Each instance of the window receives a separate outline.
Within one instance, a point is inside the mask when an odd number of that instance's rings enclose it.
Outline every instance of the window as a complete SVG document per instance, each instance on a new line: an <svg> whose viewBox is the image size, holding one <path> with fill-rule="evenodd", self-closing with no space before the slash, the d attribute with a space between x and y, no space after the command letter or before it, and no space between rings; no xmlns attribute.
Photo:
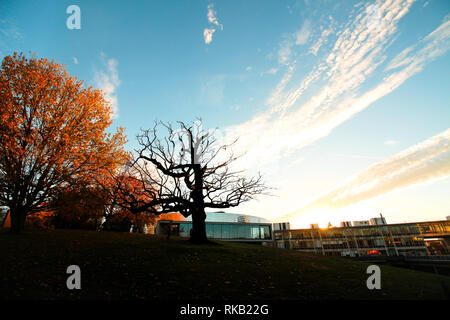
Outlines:
<svg viewBox="0 0 450 320"><path fill-rule="evenodd" d="M213 225L209 224L206 224L206 234L207 238L214 238L213 231Z"/></svg>
<svg viewBox="0 0 450 320"><path fill-rule="evenodd" d="M230 232L230 237L231 239L235 239L238 238L238 231L236 227L236 225L228 225Z"/></svg>
<svg viewBox="0 0 450 320"><path fill-rule="evenodd" d="M260 239L261 237L260 232L260 228L256 226L251 226L251 238L254 239ZM281 237L280 238L281 240Z"/></svg>
<svg viewBox="0 0 450 320"><path fill-rule="evenodd" d="M188 237L190 236L190 232L192 228L192 224L188 223L180 223L179 226L179 236L184 237Z"/></svg>
<svg viewBox="0 0 450 320"><path fill-rule="evenodd" d="M260 231L262 240L263 239L271 239L270 230L269 231L269 226L260 226Z"/></svg>
<svg viewBox="0 0 450 320"><path fill-rule="evenodd" d="M229 225L222 225L222 238L225 239L230 239L231 237L231 226Z"/></svg>
<svg viewBox="0 0 450 320"><path fill-rule="evenodd" d="M217 239L221 239L222 237L222 225L218 224L214 224L213 227L213 238Z"/></svg>

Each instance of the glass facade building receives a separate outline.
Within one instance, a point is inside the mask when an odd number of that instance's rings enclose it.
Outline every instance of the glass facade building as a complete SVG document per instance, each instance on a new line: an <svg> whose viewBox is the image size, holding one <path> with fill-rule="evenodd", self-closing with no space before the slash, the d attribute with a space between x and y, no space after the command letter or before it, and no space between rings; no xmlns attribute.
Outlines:
<svg viewBox="0 0 450 320"><path fill-rule="evenodd" d="M267 242L272 241L272 225L269 223L244 223L222 222L206 222L206 231L208 239L221 240L246 241L247 242ZM158 221L156 233L159 234L167 234L169 224L171 224L171 234L182 237L189 237L192 226L192 221Z"/></svg>

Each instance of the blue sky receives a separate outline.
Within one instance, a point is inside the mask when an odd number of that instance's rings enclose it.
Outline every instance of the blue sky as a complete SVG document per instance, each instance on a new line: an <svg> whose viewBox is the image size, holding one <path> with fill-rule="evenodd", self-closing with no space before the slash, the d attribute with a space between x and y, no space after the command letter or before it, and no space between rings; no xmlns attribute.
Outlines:
<svg viewBox="0 0 450 320"><path fill-rule="evenodd" d="M336 225L341 221L368 219L382 212L389 222L445 219L450 213L450 79L448 75L450 68L450 3L444 0L388 1L185 1L3 1L0 5L0 57L16 51L29 52L66 64L70 74L106 91L116 109L114 125L125 127L129 139L128 148L136 147L134 137L140 128L147 128L157 119L167 121L203 119L205 127L220 127L220 136L226 139L240 136L236 151L245 151L246 155L238 165L252 172L260 171L268 183L276 188L271 197L263 197L231 211L271 218L279 216L297 226L306 226L317 221L323 227L330 221ZM66 7L77 4L81 11L81 29L68 29Z"/></svg>

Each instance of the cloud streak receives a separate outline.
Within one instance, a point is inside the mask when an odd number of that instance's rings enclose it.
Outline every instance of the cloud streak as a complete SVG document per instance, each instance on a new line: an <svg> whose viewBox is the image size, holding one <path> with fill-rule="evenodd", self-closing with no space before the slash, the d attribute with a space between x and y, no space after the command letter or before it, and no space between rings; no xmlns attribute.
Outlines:
<svg viewBox="0 0 450 320"><path fill-rule="evenodd" d="M447 130L407 149L388 159L377 163L355 175L339 186L326 193L302 208L290 214L276 218L277 221L284 221L294 219L311 210L318 208L337 209L349 206L365 200L373 198L401 188L403 188L437 179L445 178L450 176L450 129Z"/></svg>
<svg viewBox="0 0 450 320"><path fill-rule="evenodd" d="M117 94L117 89L121 82L120 81L118 73L118 60L111 58L107 59L105 54L101 53L102 70L94 70L94 79L95 85L104 91L106 95L106 97L110 102L113 112L113 118L118 118L119 114L119 108Z"/></svg>
<svg viewBox="0 0 450 320"><path fill-rule="evenodd" d="M285 65L289 65L292 63L291 58L294 52L293 51L295 46L301 46L306 44L310 38L312 31L311 21L306 19L303 23L301 28L295 32L284 36L285 38L280 44L278 52L278 60L280 64Z"/></svg>
<svg viewBox="0 0 450 320"><path fill-rule="evenodd" d="M207 7L207 19L209 24L212 25L210 28L205 28L203 32L203 33L205 44L207 44L211 43L213 39L213 35L216 30L216 27L220 28L220 30L223 30L223 25L219 23L219 22L216 15L216 11L214 9L214 5L210 3Z"/></svg>
<svg viewBox="0 0 450 320"><path fill-rule="evenodd" d="M412 76L423 69L425 64L448 51L450 45L449 35L450 25L447 19L440 26L421 41L419 46L409 49L399 54L409 58L405 61L401 58L394 58L385 71L386 77L376 85L364 92L360 92L361 87L372 74L386 59L383 49L391 44L395 38L398 23L409 10L413 1L398 1L379 2L377 14L381 20L375 24L370 10L363 6L359 10L359 14L336 33L337 39L329 54L299 82L293 83L292 79L296 69L295 64L289 66L283 77L266 101L268 110L243 123L225 129L230 140L240 136L237 149L247 152L242 159L242 165L246 167L266 165L309 145L330 134L335 128L366 108L374 102L394 90ZM325 82L320 90L299 105L298 101L311 85L319 80Z"/></svg>

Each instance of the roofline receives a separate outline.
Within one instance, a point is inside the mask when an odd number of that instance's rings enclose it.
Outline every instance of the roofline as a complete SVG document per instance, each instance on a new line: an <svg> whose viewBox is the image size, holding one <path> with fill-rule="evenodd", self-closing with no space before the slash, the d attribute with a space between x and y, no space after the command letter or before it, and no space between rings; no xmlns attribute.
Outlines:
<svg viewBox="0 0 450 320"><path fill-rule="evenodd" d="M213 222L205 221L206 224L223 224L242 225L268 225L272 226L272 223L264 222L259 223L251 222ZM158 223L161 222L183 223L188 223L192 224L192 221L187 221L189 220L184 221L180 221L162 220L158 220Z"/></svg>
<svg viewBox="0 0 450 320"><path fill-rule="evenodd" d="M434 221L429 221L417 222L397 223L389 224L375 225L355 226L342 227L322 228L312 228L296 229L276 230L273 231L286 231L291 230L289 231L296 230L323 230L338 229L359 228L376 227L387 226L408 225L412 225L430 223L441 223L446 222L450 223L450 220L438 220Z"/></svg>

